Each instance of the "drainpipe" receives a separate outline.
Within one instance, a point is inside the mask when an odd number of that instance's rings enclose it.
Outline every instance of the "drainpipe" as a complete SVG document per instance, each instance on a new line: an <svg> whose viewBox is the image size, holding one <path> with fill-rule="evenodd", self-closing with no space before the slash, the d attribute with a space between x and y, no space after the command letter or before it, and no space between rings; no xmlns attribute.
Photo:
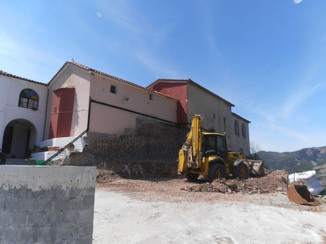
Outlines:
<svg viewBox="0 0 326 244"><path fill-rule="evenodd" d="M45 135L46 122L48 107L49 93L49 89L48 87L47 92L46 104L45 111L44 119L43 130L43 139L44 141Z"/></svg>
<svg viewBox="0 0 326 244"><path fill-rule="evenodd" d="M92 99L90 96L89 99L89 104L88 111L87 126L86 131L88 131L89 130L90 122L91 106Z"/></svg>

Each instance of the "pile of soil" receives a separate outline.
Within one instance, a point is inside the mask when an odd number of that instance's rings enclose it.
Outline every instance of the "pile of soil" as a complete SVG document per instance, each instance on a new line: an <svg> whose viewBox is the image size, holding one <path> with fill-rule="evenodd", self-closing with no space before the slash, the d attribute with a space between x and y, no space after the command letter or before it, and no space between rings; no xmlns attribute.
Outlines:
<svg viewBox="0 0 326 244"><path fill-rule="evenodd" d="M287 177L288 173L283 170L276 170L265 176L260 178L249 178L245 180L233 179L218 179L210 183L205 183L183 187L180 189L185 191L194 192L210 192L231 193L244 192L242 193L252 194L271 193L279 191L286 191L287 183ZM200 180L197 181L200 183Z"/></svg>
<svg viewBox="0 0 326 244"><path fill-rule="evenodd" d="M198 192L235 193L240 192L248 194L262 194L278 192L285 192L287 187L287 172L283 170L277 170L269 172L264 177L256 178L249 178L245 180L235 179L217 179L211 183L200 179L195 182L188 182L183 178L174 178L175 180L168 178L158 180L156 179L142 179L142 181L136 181L122 177L120 174L112 170L97 169L97 180L98 186L110 186L114 182L115 188L118 185L123 188L127 188L133 191L142 191L147 188L151 190L161 191L164 187L164 191L177 191ZM154 182L166 182L164 185L160 184L151 184Z"/></svg>
<svg viewBox="0 0 326 244"><path fill-rule="evenodd" d="M118 174L111 170L106 170L98 169L96 173L96 182L99 183L108 183L121 178Z"/></svg>

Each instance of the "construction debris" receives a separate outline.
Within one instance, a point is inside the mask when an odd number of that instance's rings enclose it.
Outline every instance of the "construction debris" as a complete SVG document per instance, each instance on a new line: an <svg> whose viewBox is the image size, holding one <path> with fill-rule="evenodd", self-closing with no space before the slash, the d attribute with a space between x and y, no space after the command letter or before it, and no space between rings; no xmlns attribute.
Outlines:
<svg viewBox="0 0 326 244"><path fill-rule="evenodd" d="M191 192L211 192L230 193L234 193L241 192L249 194L256 194L269 193L281 191L286 191L287 183L287 172L283 170L277 170L272 172L268 175L264 177L256 178L250 178L245 180L233 179L218 179L211 183L205 183L192 185L180 189ZM200 183L200 179L198 182Z"/></svg>
<svg viewBox="0 0 326 244"><path fill-rule="evenodd" d="M111 170L106 170L98 169L96 175L96 182L99 183L107 183L112 182L112 181L117 179L121 179L121 178L118 174Z"/></svg>
<svg viewBox="0 0 326 244"><path fill-rule="evenodd" d="M126 177L112 170L97 169L97 182L99 187L104 187L120 191L125 191L134 193L139 192L141 197L145 192L149 192L152 197L156 196L165 200L172 199L172 196L177 196L181 199L185 198L196 199L197 194L193 193L202 193L197 197L203 200L208 200L215 199L216 195L214 194L202 194L205 193L223 193L219 196L219 200L225 193L225 197L236 197L236 193L241 193L244 195L266 194L273 193L282 192L283 194L287 192L289 200L298 204L310 206L314 206L322 204L326 199L322 199L318 200L311 195L308 190L304 191L300 187L294 191L295 187L293 186L288 187L288 173L284 170L279 170L271 171L264 169L265 173L268 173L263 177L254 177L243 180L237 179L217 179L210 183L204 179L199 179L194 182L189 182L183 177L177 177L165 178L159 175L155 178L148 178L144 177L137 180ZM289 197L289 190L292 192Z"/></svg>

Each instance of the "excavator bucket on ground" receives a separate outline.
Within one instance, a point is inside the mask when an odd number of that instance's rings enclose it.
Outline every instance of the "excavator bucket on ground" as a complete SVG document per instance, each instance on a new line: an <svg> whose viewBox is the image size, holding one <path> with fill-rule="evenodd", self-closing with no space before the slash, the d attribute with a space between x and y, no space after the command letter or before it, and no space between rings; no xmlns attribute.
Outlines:
<svg viewBox="0 0 326 244"><path fill-rule="evenodd" d="M265 172L264 174L264 161L260 160L248 160L248 162L250 170L250 175L255 176L261 177L264 176Z"/></svg>
<svg viewBox="0 0 326 244"><path fill-rule="evenodd" d="M298 204L305 205L315 206L323 204L320 201L312 196L312 195L309 191L306 185L302 184L304 185L294 184L293 183L289 185L287 189L287 195L290 201L291 201Z"/></svg>

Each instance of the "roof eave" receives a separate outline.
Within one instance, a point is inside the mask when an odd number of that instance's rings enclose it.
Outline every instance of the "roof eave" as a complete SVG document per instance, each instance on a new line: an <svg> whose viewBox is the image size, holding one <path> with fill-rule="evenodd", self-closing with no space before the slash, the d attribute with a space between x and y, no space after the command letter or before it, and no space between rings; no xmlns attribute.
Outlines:
<svg viewBox="0 0 326 244"><path fill-rule="evenodd" d="M237 114L233 112L232 111L232 115L233 115L243 120L248 123L250 123L252 122L248 120Z"/></svg>
<svg viewBox="0 0 326 244"><path fill-rule="evenodd" d="M45 83L40 82L29 79L15 75L4 71L0 70L0 75L6 76L12 78L23 80L29 82L42 85L47 86L47 84Z"/></svg>
<svg viewBox="0 0 326 244"><path fill-rule="evenodd" d="M229 105L229 106L234 107L235 105L225 99L221 97L209 90L195 82L190 79L188 80L189 82L190 83L206 92L218 98L218 99L223 101Z"/></svg>
<svg viewBox="0 0 326 244"><path fill-rule="evenodd" d="M75 62L71 62L67 61L53 77L48 84L49 85L59 74L67 65L72 65L72 66L89 73L91 74L98 75L102 77L113 79L126 85L132 86L132 87L146 91L146 92L155 94L172 100L178 101L178 100L174 98L158 92L153 91L141 86L123 79L110 75L92 68L86 66Z"/></svg>

